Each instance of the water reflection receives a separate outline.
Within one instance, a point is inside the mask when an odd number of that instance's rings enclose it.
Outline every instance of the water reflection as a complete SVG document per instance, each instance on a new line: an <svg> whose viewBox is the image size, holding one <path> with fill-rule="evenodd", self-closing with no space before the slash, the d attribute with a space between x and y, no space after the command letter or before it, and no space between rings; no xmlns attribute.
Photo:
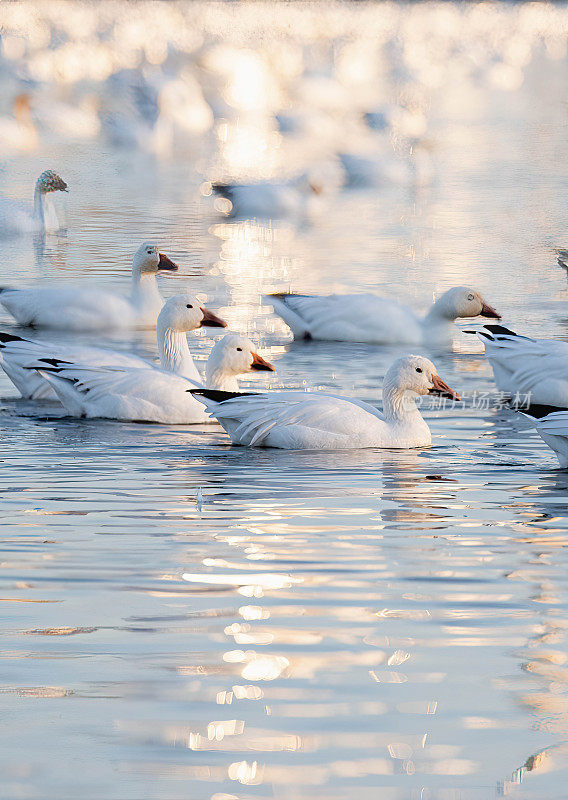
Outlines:
<svg viewBox="0 0 568 800"><path fill-rule="evenodd" d="M56 408L2 400L2 544L0 603L8 620L2 633L3 698L11 723L0 754L5 798L98 796L230 800L258 797L387 798L394 800L557 796L566 774L566 534L568 481L540 440L509 412L465 404L450 410L426 409L436 445L430 450L294 453L232 449L220 430L61 419ZM290 334L261 298L267 291L372 291L406 300L419 312L450 285L471 283L530 334L565 338L566 283L552 252L567 224L564 170L566 10L563 5L396 5L326 6L275 5L139 4L134 16L119 3L17 4L2 6L3 123L24 80L29 89L39 150L14 156L2 173L5 194L21 198L49 161L70 183L68 233L9 243L2 284L57 278L96 281L126 289L131 256L141 240L157 240L181 264L181 276L160 283L165 296L187 288L212 300L233 327L255 337L277 362L280 385L331 390L379 403L382 375L400 350L290 341ZM321 201L305 219L231 221L207 192L213 180L287 179L309 169L322 181ZM475 337L457 333L454 353L428 353L465 397L492 389L491 374ZM341 152L370 157L383 183L342 187ZM155 358L154 335L117 333L103 343ZM204 336L190 340L198 362L204 361L212 342ZM15 394L0 374L0 396Z"/></svg>

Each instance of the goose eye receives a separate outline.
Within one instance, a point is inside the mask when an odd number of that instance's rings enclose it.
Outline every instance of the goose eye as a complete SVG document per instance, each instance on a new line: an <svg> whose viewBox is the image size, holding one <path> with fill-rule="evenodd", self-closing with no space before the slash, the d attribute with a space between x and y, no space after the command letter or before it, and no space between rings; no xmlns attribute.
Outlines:
<svg viewBox="0 0 568 800"><path fill-rule="evenodd" d="M236 350L240 352L242 352L242 348L241 347L237 347Z"/></svg>
<svg viewBox="0 0 568 800"><path fill-rule="evenodd" d="M418 367L416 369L417 374L418 373L422 373L422 368Z"/></svg>
<svg viewBox="0 0 568 800"><path fill-rule="evenodd" d="M474 299L474 295L473 294L469 294L467 299L470 301L472 301Z"/></svg>
<svg viewBox="0 0 568 800"><path fill-rule="evenodd" d="M190 304L187 304L186 307L187 309L191 309L194 307Z"/></svg>

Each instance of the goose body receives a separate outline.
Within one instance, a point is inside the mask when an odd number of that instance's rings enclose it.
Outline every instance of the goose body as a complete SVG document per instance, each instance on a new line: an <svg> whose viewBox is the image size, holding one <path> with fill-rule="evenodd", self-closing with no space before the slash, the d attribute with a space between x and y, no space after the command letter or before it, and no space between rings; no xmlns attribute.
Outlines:
<svg viewBox="0 0 568 800"><path fill-rule="evenodd" d="M97 366L109 364L133 368L147 366L145 360L132 354L92 347L61 346L54 343L37 340L32 340L10 334L0 332L0 366L16 387L23 398L36 400L50 398L55 396L50 384L37 372L26 367L42 358L55 358L69 362L73 361L84 362Z"/></svg>
<svg viewBox="0 0 568 800"><path fill-rule="evenodd" d="M62 345L48 341L27 339L11 334L0 332L0 366L18 389L22 397L30 399L45 399L54 395L51 384L29 366L42 359L68 364L83 364L92 369L98 367L133 369L145 369L156 366L136 355L102 348ZM198 301L190 295L182 294L170 298L164 305L157 319L156 332L160 365L163 370L201 383L200 376L189 351L186 336L186 324L193 325L197 321L199 326L212 324L220 327L222 321L200 306ZM188 312L188 304L196 309L197 320L193 319Z"/></svg>
<svg viewBox="0 0 568 800"><path fill-rule="evenodd" d="M383 184L404 184L413 180L413 171L410 163L393 154L389 156L378 154L366 155L345 152L338 155L345 174L346 182L349 186L360 187L377 186Z"/></svg>
<svg viewBox="0 0 568 800"><path fill-rule="evenodd" d="M540 419L536 419L527 414L535 424L537 431L545 443L555 452L561 467L568 468L568 411L559 411L550 413Z"/></svg>
<svg viewBox="0 0 568 800"><path fill-rule="evenodd" d="M310 198L320 193L319 187L309 182L307 178L302 178L285 183L280 183L268 181L246 184L230 184L216 183L212 184L213 192L231 202L231 207L228 213L231 217L246 218L280 218L298 215L305 211Z"/></svg>
<svg viewBox="0 0 568 800"><path fill-rule="evenodd" d="M52 202L53 193L60 191L67 191L67 185L54 171L46 170L38 177L35 188L33 205L17 200L0 196L0 237L6 237L29 233L53 232L64 228L66 223L62 209L58 209Z"/></svg>
<svg viewBox="0 0 568 800"><path fill-rule="evenodd" d="M568 467L568 412L560 411L548 415L537 422L536 428L542 439L556 454L560 464L563 467Z"/></svg>
<svg viewBox="0 0 568 800"><path fill-rule="evenodd" d="M437 394L456 399L460 398L437 376L434 366L429 360L419 356L408 356L396 361L386 373L383 389L383 413L365 402L317 392L281 391L259 394L213 392L209 390L197 390L193 392L225 429L234 444L249 446L261 446L295 450L311 449L402 448L425 447L431 445L431 433L415 403L415 398L420 395Z"/></svg>
<svg viewBox="0 0 568 800"><path fill-rule="evenodd" d="M493 371L497 388L511 397L526 400L532 404L568 407L568 342L549 339L534 339L518 335L513 331L499 325L486 325L476 333L485 346L485 352Z"/></svg>
<svg viewBox="0 0 568 800"><path fill-rule="evenodd" d="M145 243L139 248L134 257L132 271L132 289L130 297L121 296L96 287L53 285L16 289L6 288L0 289L0 302L20 325L61 330L82 331L133 328L153 328L163 304L156 282L158 272L178 269L177 265L164 255L153 245Z"/></svg>
<svg viewBox="0 0 568 800"><path fill-rule="evenodd" d="M322 296L287 294L276 294L266 297L276 312L290 328L296 339L308 339L359 342L390 345L399 344L415 345L426 344L450 344L453 338L455 319L462 317L485 316L499 319L497 312L485 303L479 293L466 287L456 287L449 290L436 301L425 318L421 319L409 308L395 301L379 297L373 294L336 295Z"/></svg>
<svg viewBox="0 0 568 800"><path fill-rule="evenodd" d="M40 373L52 386L65 408L72 416L170 424L197 424L211 422L202 404L193 397L189 390L204 383L191 360L195 376L176 374L149 365L139 368L112 366L94 366L86 364L69 364L62 361L48 360L34 365ZM260 369L273 371L273 367L254 351L249 340L229 334L214 347L212 353L215 362L213 372L223 387L236 385L236 374ZM203 309L198 309L205 313L200 325L224 326L223 321Z"/></svg>

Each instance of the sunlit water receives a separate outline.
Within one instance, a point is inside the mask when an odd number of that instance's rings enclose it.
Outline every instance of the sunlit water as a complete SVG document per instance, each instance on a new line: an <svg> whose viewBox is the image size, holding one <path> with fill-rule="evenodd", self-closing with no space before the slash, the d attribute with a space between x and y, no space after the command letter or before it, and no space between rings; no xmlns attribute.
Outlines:
<svg viewBox="0 0 568 800"><path fill-rule="evenodd" d="M568 767L567 527L568 477L535 432L509 411L482 407L494 384L476 339L459 333L455 353L430 353L442 377L466 397L465 405L424 411L433 431L433 448L424 451L288 452L231 448L220 428L138 425L66 419L56 404L20 401L2 372L0 379L2 559L2 732L0 798L215 800L282 799L487 800L504 795L533 800L564 798ZM11 285L45 279L94 280L127 292L130 258L142 239L152 240L180 264L183 276L161 280L165 296L187 288L204 296L233 326L251 335L279 370L271 386L322 388L379 403L381 378L398 351L360 345L295 343L261 298L262 290L374 290L424 310L435 293L456 284L473 285L522 333L567 338L566 275L555 263L553 247L568 244L565 57L550 58L536 44L517 84L507 88L483 83L466 93L458 76L423 92L429 111L434 179L426 186L342 191L325 198L309 219L275 223L224 220L199 188L218 157L215 136L202 140L193 157L162 159L114 151L103 143L42 146L39 152L6 161L1 189L23 198L44 166L55 166L69 184L69 233L40 244L27 237L2 243L1 283ZM146 333L78 338L155 356L153 334ZM494 9L494 26L505 32L517 24L512 8ZM204 360L212 340L195 336L189 340L197 356ZM340 36L321 30L321 60ZM271 11L259 5L259 26L271 31ZM286 152L301 160L303 143L294 142ZM391 78L388 97L395 100L401 85ZM14 329L4 313L2 328Z"/></svg>

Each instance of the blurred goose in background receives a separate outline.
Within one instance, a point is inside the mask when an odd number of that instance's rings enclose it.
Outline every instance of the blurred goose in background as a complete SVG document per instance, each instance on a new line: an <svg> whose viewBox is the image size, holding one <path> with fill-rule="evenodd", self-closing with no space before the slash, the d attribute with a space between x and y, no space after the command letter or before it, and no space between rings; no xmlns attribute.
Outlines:
<svg viewBox="0 0 568 800"><path fill-rule="evenodd" d="M164 301L157 287L156 275L163 271L176 271L179 267L152 244L144 243L135 253L132 266L132 288L130 298L94 287L75 285L51 285L20 289L0 288L0 302L21 326L64 330L87 331L132 328L153 328Z"/></svg>
<svg viewBox="0 0 568 800"><path fill-rule="evenodd" d="M377 153L370 155L364 155L359 153L343 152L338 155L345 173L346 185L354 187L365 187L376 186L386 183L399 184L411 182L415 176L410 162L392 153L388 155Z"/></svg>
<svg viewBox="0 0 568 800"><path fill-rule="evenodd" d="M137 150L165 157L170 154L173 143L171 127L160 114L159 90L140 69L122 69L112 74L105 82L103 97L104 111L101 115L102 131L107 141L114 147Z"/></svg>
<svg viewBox="0 0 568 800"><path fill-rule="evenodd" d="M204 134L212 128L214 121L213 111L205 100L200 86L194 74L188 69L184 69L179 77L163 81L160 87L158 101L160 115L169 119L174 131L175 141L180 136L194 136Z"/></svg>
<svg viewBox="0 0 568 800"><path fill-rule="evenodd" d="M58 139L73 140L83 140L97 137L101 128L101 124L99 115L100 103L97 97L88 95L75 102L70 102L52 97L44 97L34 101L35 115L43 133Z"/></svg>
<svg viewBox="0 0 568 800"><path fill-rule="evenodd" d="M277 391L264 394L225 392L200 389L191 392L205 404L210 414L217 419L229 435L234 444L249 446L262 446L286 449L307 449L400 448L425 447L431 445L431 433L415 403L417 397L431 394L459 400L459 395L440 379L432 362L423 357L412 355L396 360L387 372L383 384L383 412L362 401L316 392Z"/></svg>
<svg viewBox="0 0 568 800"><path fill-rule="evenodd" d="M568 407L568 342L549 339L534 339L519 335L507 328L499 325L485 325L478 331L474 331L485 346L485 353L492 368L497 388L513 398L518 397L526 398L532 404Z"/></svg>
<svg viewBox="0 0 568 800"><path fill-rule="evenodd" d="M275 294L267 296L266 300L273 305L274 310L290 328L296 339L310 339L359 342L375 344L433 344L446 345L452 342L455 327L453 323L457 318L481 316L500 319L499 314L487 304L478 292L468 287L454 287L443 294L434 304L424 319L419 319L411 309L394 301L371 294L315 296L290 294Z"/></svg>
<svg viewBox="0 0 568 800"><path fill-rule="evenodd" d="M561 467L568 468L568 411L555 411L538 418L531 413L524 413L525 416L533 421L537 431L545 443L555 452Z"/></svg>
<svg viewBox="0 0 568 800"><path fill-rule="evenodd" d="M267 218L279 218L300 215L306 212L310 201L322 194L323 187L319 182L311 181L308 176L303 175L295 179L281 183L268 181L246 184L211 183L212 192L230 202L226 212L230 217Z"/></svg>
<svg viewBox="0 0 568 800"><path fill-rule="evenodd" d="M53 170L45 170L38 178L35 185L33 205L20 201L0 196L0 237L29 233L53 232L64 228L66 224L64 211L52 202L52 197L55 192L68 192L67 184Z"/></svg>
<svg viewBox="0 0 568 800"><path fill-rule="evenodd" d="M30 98L28 94L23 93L18 95L13 102L13 114L0 117L0 158L17 153L28 153L36 150L39 142L37 128L32 114Z"/></svg>
<svg viewBox="0 0 568 800"><path fill-rule="evenodd" d="M564 249L556 249L555 252L557 256L557 264L565 269L568 269L568 250Z"/></svg>
<svg viewBox="0 0 568 800"><path fill-rule="evenodd" d="M0 332L0 366L18 389L22 397L30 399L43 399L55 395L50 385L37 371L28 368L41 358L62 363L76 363L87 364L91 367L117 367L137 369L152 367L151 363L133 354L87 346L60 345L55 342L26 339L12 334ZM161 369L201 383L201 379L190 353L185 332L202 326L225 327L225 322L203 307L196 298L188 294L179 294L168 299L159 314L156 326L157 345Z"/></svg>
<svg viewBox="0 0 568 800"><path fill-rule="evenodd" d="M203 406L188 392L192 387L202 385L201 379L193 380L166 372L151 366L139 369L132 369L121 367L97 367L48 360L44 367L39 361L35 366L51 384L65 408L72 416L170 424L197 424L211 422ZM245 338L231 335L223 339L212 351L214 363L211 368L207 367L208 380L219 386L236 386L236 375L257 370L274 371L274 367L255 352L252 343Z"/></svg>
<svg viewBox="0 0 568 800"><path fill-rule="evenodd" d="M363 113L364 121L372 131L382 131L391 130L398 138L403 137L410 140L417 140L425 135L428 127L428 121L422 109L418 105L414 107L408 107L401 105L386 105Z"/></svg>

